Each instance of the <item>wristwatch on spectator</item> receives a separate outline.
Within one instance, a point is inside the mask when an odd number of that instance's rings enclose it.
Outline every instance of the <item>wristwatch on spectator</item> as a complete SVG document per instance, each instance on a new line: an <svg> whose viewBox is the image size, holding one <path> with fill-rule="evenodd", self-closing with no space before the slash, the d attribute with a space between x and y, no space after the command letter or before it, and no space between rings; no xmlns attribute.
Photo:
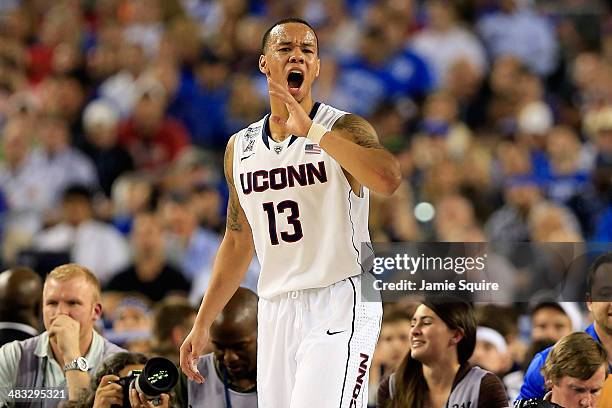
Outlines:
<svg viewBox="0 0 612 408"><path fill-rule="evenodd" d="M75 370L79 370L85 372L87 372L90 367L88 362L85 358L81 356L64 365L64 371Z"/></svg>

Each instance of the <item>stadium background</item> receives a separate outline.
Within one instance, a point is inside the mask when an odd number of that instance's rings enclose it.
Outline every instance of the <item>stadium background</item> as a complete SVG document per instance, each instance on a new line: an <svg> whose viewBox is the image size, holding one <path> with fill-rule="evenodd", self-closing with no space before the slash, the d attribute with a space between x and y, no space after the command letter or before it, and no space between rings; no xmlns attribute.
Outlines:
<svg viewBox="0 0 612 408"><path fill-rule="evenodd" d="M184 294L196 305L206 286L223 228L227 192L220 164L229 135L261 117L267 110L267 83L256 67L262 34L272 21L288 16L302 16L317 29L322 67L314 93L315 99L364 116L374 125L384 145L400 158L404 183L392 198L372 197L370 225L373 241L453 241L610 242L612 237L612 17L609 2L590 0L535 1L531 0L414 1L408 0L285 1L278 0L4 0L0 2L0 228L2 267L26 263L43 275L54 265L69 260L89 266L110 289L140 292L127 299L107 293L105 323L110 328L123 305L146 311L167 295ZM118 272L154 258L170 272L146 284L114 279ZM255 289L258 266L254 260L245 285ZM579 304L575 330L584 328L589 318ZM516 313L513 334L530 332ZM150 321L132 326L146 336ZM184 275L180 283L168 276Z"/></svg>

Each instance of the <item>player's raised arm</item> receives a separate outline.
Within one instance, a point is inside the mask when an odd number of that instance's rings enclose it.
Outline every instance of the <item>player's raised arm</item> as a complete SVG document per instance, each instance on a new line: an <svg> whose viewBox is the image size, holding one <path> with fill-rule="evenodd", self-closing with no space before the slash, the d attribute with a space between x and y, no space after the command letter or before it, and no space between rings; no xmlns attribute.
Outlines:
<svg viewBox="0 0 612 408"><path fill-rule="evenodd" d="M401 181L401 176L399 163L396 158L381 145L374 129L366 120L356 114L347 114L338 119L332 128L332 132L326 132L319 145L327 152L353 177L361 184L378 193L388 196L394 193Z"/></svg>
<svg viewBox="0 0 612 408"><path fill-rule="evenodd" d="M359 183L380 194L390 196L397 188L401 181L400 165L397 159L380 144L376 133L372 126L364 119L357 115L348 114L338 119L330 132L313 122L301 106L284 87L268 77L270 95L283 101L289 113L289 117L286 121L274 115L271 119L286 132L298 136L303 136L313 140L340 164L345 171Z"/></svg>
<svg viewBox="0 0 612 408"><path fill-rule="evenodd" d="M229 189L229 196L225 234L214 261L212 275L193 327L180 349L180 363L183 371L190 379L202 383L204 379L196 368L197 362L208 341L210 327L217 316L238 288L246 273L254 253L254 247L251 229L238 198L233 179L233 162L234 136L228 143L224 160L225 174Z"/></svg>

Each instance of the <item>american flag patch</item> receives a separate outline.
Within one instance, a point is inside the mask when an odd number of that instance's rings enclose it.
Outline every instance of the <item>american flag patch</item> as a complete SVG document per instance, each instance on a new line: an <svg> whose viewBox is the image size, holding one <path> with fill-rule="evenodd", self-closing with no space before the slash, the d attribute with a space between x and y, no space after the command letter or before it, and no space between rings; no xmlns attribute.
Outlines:
<svg viewBox="0 0 612 408"><path fill-rule="evenodd" d="M310 154L319 154L321 153L321 149L319 145L315 144L306 144L305 147L305 153Z"/></svg>

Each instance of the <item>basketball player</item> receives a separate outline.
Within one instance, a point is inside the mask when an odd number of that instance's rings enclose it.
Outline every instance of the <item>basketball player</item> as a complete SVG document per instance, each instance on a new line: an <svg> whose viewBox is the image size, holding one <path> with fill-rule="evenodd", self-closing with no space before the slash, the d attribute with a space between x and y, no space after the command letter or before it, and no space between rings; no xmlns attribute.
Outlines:
<svg viewBox="0 0 612 408"><path fill-rule="evenodd" d="M368 369L379 332L382 309L379 303L360 302L360 244L369 241L368 224L368 189L384 195L392 195L401 180L398 162L380 145L373 127L362 118L314 101L311 92L312 84L319 73L318 43L314 30L302 19L286 19L275 23L264 35L258 69L268 77L271 114L234 135L229 141L225 157L226 178L230 188L226 232L214 263L212 276L193 328L180 349L181 368L190 379L199 382L205 381L196 368L196 363L208 341L211 324L238 287L247 270L255 248L262 268L259 280L257 385L259 406L264 408L365 407L367 402Z"/></svg>

